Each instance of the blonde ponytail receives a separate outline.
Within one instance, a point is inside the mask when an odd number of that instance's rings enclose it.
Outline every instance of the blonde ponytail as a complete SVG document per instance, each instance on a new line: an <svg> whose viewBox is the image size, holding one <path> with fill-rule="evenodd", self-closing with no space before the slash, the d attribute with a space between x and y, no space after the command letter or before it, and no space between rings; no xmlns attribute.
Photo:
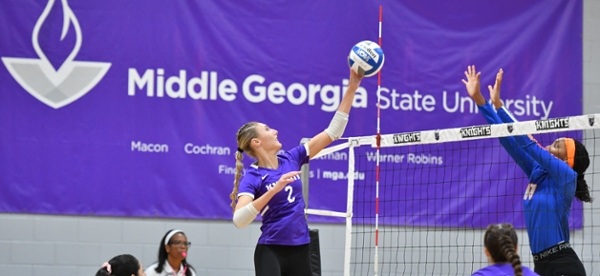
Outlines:
<svg viewBox="0 0 600 276"><path fill-rule="evenodd" d="M238 150L235 155L236 157L236 169L234 179L234 185L232 193L230 195L232 211L235 212L235 210L237 203L237 195L239 188L239 184L242 173L243 167L242 158L243 160L243 153Z"/></svg>
<svg viewBox="0 0 600 276"><path fill-rule="evenodd" d="M242 162L244 152L250 156L254 157L250 146L250 142L257 137L257 129L256 131L257 122L249 122L242 126L238 131L236 136L238 148L235 154L236 164L236 170L234 178L234 184L232 192L230 195L231 202L232 212L234 212L237 204L237 196L239 189L239 184L242 173L244 166Z"/></svg>

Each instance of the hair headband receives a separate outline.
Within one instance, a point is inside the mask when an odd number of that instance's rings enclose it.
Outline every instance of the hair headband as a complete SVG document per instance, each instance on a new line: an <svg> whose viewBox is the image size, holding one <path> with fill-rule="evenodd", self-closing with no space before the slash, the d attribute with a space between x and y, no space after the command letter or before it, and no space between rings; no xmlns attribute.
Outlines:
<svg viewBox="0 0 600 276"><path fill-rule="evenodd" d="M573 168L574 164L575 150L575 143L573 139L571 138L564 138L564 140L566 148L567 160L566 160L569 167Z"/></svg>
<svg viewBox="0 0 600 276"><path fill-rule="evenodd" d="M164 245L168 245L169 242L173 235L175 235L177 233L184 233L181 230L175 229L169 232L165 238Z"/></svg>

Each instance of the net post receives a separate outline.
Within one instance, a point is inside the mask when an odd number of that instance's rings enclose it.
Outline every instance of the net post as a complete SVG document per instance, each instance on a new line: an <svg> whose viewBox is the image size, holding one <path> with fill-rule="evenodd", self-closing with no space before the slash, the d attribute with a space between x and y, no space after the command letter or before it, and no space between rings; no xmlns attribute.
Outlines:
<svg viewBox="0 0 600 276"><path fill-rule="evenodd" d="M300 174L301 182L303 183L302 187L302 191L305 203L305 210L308 209L308 205L309 199L308 201L309 193L309 163L307 163L301 166L301 176ZM306 144L311 139L309 138L302 138L300 141L300 145ZM308 218L308 213L305 212L305 216L307 220Z"/></svg>
<svg viewBox="0 0 600 276"><path fill-rule="evenodd" d="M353 205L355 166L355 153L354 148L361 145L360 144L358 139L352 139L349 141L348 158L348 188L347 195L346 226L345 241L344 272L344 276L350 276L351 249L352 237L352 225L353 209Z"/></svg>
<svg viewBox="0 0 600 276"><path fill-rule="evenodd" d="M312 276L321 276L321 267L320 248L319 233L318 229L309 229L310 240L309 247L309 254ZM305 218L308 222L308 206L309 198L308 200L309 192L309 162L301 166L301 174L300 176L302 184L302 191L304 199L305 205ZM309 142L310 138L302 138L299 145L303 145Z"/></svg>

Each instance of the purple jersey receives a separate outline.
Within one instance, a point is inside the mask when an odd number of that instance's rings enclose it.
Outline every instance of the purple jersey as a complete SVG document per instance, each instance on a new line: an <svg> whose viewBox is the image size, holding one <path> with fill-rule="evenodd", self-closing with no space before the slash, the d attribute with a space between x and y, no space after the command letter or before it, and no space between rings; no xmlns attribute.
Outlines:
<svg viewBox="0 0 600 276"><path fill-rule="evenodd" d="M289 184L272 198L260 213L262 217L262 233L257 244L286 245L301 245L308 244L310 241L307 222L304 214L305 205L302 193L302 182L298 176L296 180ZM282 154L277 155L279 165L277 169L262 168L253 163L247 170L240 182L238 196L244 195L251 196L254 200L260 197L273 187L283 174L293 171L299 171L301 166L308 162L307 150L304 144L296 147L289 151Z"/></svg>
<svg viewBox="0 0 600 276"><path fill-rule="evenodd" d="M471 275L473 276L510 276L514 275L514 270L511 264L505 263L507 264L493 264L481 269L476 272ZM522 266L523 276L540 276L525 266Z"/></svg>

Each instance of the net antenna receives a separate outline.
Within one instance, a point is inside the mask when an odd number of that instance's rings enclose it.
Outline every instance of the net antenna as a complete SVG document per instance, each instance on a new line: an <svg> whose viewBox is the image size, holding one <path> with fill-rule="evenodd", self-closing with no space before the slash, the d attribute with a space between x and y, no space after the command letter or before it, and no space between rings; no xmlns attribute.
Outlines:
<svg viewBox="0 0 600 276"><path fill-rule="evenodd" d="M381 78L382 70L379 70L377 77L377 107L376 140L376 169L375 173L376 177L375 182L376 186L375 199L375 235L374 266L374 275L378 276L379 258L378 253L379 231L379 184L380 168L379 164L380 160L380 143L381 139L380 122L381 112L380 107L381 95L380 97L381 87ZM382 46L382 5L379 8L379 22L378 43L381 48Z"/></svg>

